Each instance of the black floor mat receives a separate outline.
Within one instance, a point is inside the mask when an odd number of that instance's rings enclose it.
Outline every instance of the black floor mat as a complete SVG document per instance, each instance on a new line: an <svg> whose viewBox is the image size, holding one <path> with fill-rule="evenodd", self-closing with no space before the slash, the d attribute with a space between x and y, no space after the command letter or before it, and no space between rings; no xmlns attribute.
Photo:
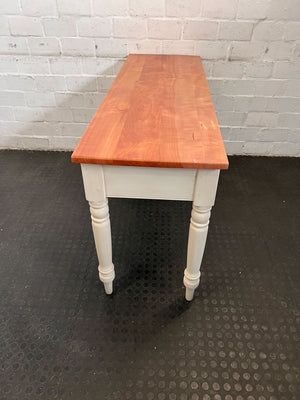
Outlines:
<svg viewBox="0 0 300 400"><path fill-rule="evenodd" d="M79 165L71 164L70 153L2 151L0 155L0 293L1 297L0 346L0 400L64 399L81 400L146 399L177 400L298 400L300 396L299 385L299 291L299 204L300 160L294 158L230 157L230 170L221 173L216 203L212 213L207 245L202 266L201 284L192 303L185 302L182 280L186 259L186 250L191 203L187 202L117 199L109 199L113 244L113 259L116 269L113 295L108 297L98 279L97 262L91 228L88 206L85 200Z"/></svg>

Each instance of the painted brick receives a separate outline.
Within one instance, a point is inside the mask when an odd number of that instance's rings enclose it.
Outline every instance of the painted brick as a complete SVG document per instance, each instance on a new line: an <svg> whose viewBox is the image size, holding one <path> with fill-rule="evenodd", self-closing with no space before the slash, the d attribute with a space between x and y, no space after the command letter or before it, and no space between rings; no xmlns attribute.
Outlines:
<svg viewBox="0 0 300 400"><path fill-rule="evenodd" d="M209 40L213 40L216 38L218 26L218 23L213 21L204 21L186 20L183 29L183 39L190 39L203 40L207 39Z"/></svg>
<svg viewBox="0 0 300 400"><path fill-rule="evenodd" d="M273 143L272 146L272 155L279 156L285 155L286 156L292 156L299 157L300 155L300 145L298 142L296 145L293 143L284 142L280 142L278 143Z"/></svg>
<svg viewBox="0 0 300 400"><path fill-rule="evenodd" d="M50 140L50 144L49 145L52 150L54 150L73 151L77 145L80 139L80 137L70 137L53 136L48 140Z"/></svg>
<svg viewBox="0 0 300 400"><path fill-rule="evenodd" d="M253 80L249 80L231 79L233 80L228 80L224 81L223 88L223 94L230 95L253 95L255 91L255 87L254 82Z"/></svg>
<svg viewBox="0 0 300 400"><path fill-rule="evenodd" d="M247 114L246 113L242 113L229 111L222 111L217 113L217 115L218 121L220 125L231 126L240 126L244 125L244 122Z"/></svg>
<svg viewBox="0 0 300 400"><path fill-rule="evenodd" d="M269 0L251 0L253 1L245 0L239 0L237 14L237 18L240 19L246 19L248 20L253 19L257 20L266 18L269 8Z"/></svg>
<svg viewBox="0 0 300 400"><path fill-rule="evenodd" d="M64 108L75 107L84 107L84 97L83 93L72 93L66 92L68 93L55 93L55 101L57 106L60 107Z"/></svg>
<svg viewBox="0 0 300 400"><path fill-rule="evenodd" d="M243 141L256 140L256 137L258 132L260 128L254 127L256 128L242 126L244 127L234 127L230 128L230 132L228 139L235 142L236 141Z"/></svg>
<svg viewBox="0 0 300 400"><path fill-rule="evenodd" d="M11 34L17 36L43 36L42 26L39 18L32 17L18 16L13 16L9 17L9 23Z"/></svg>
<svg viewBox="0 0 300 400"><path fill-rule="evenodd" d="M298 113L300 109L300 98L280 97L273 97L268 99L267 105L266 109L269 111L285 113Z"/></svg>
<svg viewBox="0 0 300 400"><path fill-rule="evenodd" d="M129 11L130 15L135 16L164 16L165 11L164 8L164 1L158 0L145 1L137 0L129 0Z"/></svg>
<svg viewBox="0 0 300 400"><path fill-rule="evenodd" d="M299 128L300 126L300 114L298 113L281 113L279 116L278 123L278 127L297 128Z"/></svg>
<svg viewBox="0 0 300 400"><path fill-rule="evenodd" d="M254 24L249 22L239 21L221 21L219 25L219 30L218 37L219 39L234 40L250 40L251 38L253 28Z"/></svg>
<svg viewBox="0 0 300 400"><path fill-rule="evenodd" d="M67 86L68 90L75 92L94 92L98 90L97 82L97 78L95 75L94 77L88 76L84 76L78 75L80 76L67 76L66 79Z"/></svg>
<svg viewBox="0 0 300 400"><path fill-rule="evenodd" d="M0 43L1 53L2 55L7 54L19 54L17 55L24 54L28 54L28 48L27 39L24 37L0 37Z"/></svg>
<svg viewBox="0 0 300 400"><path fill-rule="evenodd" d="M245 63L245 76L252 78L252 77L259 78L267 78L271 76L274 64L270 62L254 62L250 63Z"/></svg>
<svg viewBox="0 0 300 400"><path fill-rule="evenodd" d="M243 141L235 141L237 142L230 141L226 141L225 139L224 144L227 155L237 155L242 154L242 150L244 143Z"/></svg>
<svg viewBox="0 0 300 400"><path fill-rule="evenodd" d="M35 136L19 136L15 135L17 136L4 136L0 137L0 147L2 148L19 149L42 150L50 149L49 148L49 139L47 138Z"/></svg>
<svg viewBox="0 0 300 400"><path fill-rule="evenodd" d="M87 125L86 123L61 123L60 125L61 135L63 140L65 135L66 136L80 137L82 136L86 129Z"/></svg>
<svg viewBox="0 0 300 400"><path fill-rule="evenodd" d="M49 59L50 69L52 74L65 75L76 75L81 73L81 61L79 58L73 57L55 57Z"/></svg>
<svg viewBox="0 0 300 400"><path fill-rule="evenodd" d="M94 75L114 75L114 67L113 69L114 62L115 61L110 58L101 58L85 57L87 58L82 58L81 62L81 66L83 74Z"/></svg>
<svg viewBox="0 0 300 400"><path fill-rule="evenodd" d="M108 39L101 39L95 38L95 46L96 56L105 57L123 57L127 55L128 54L127 41L128 40L122 39L118 39L114 38Z"/></svg>
<svg viewBox="0 0 300 400"><path fill-rule="evenodd" d="M77 30L75 20L73 17L61 17L59 18L44 18L43 17L42 22L46 36L67 37L77 36Z"/></svg>
<svg viewBox="0 0 300 400"><path fill-rule="evenodd" d="M30 56L17 56L15 59L15 63L20 74L49 74L50 72L49 64L48 59L47 57L42 57L38 56L34 57Z"/></svg>
<svg viewBox="0 0 300 400"><path fill-rule="evenodd" d="M264 141L279 142L285 140L290 140L290 131L289 129L279 128L262 128L256 135L256 139L259 141Z"/></svg>
<svg viewBox="0 0 300 400"><path fill-rule="evenodd" d="M185 55L189 55L194 54L194 49L195 43L194 41L184 40L180 41L176 40L166 40L162 41L162 50L163 54L172 54Z"/></svg>
<svg viewBox="0 0 300 400"><path fill-rule="evenodd" d="M242 150L242 154L257 155L261 154L262 153L266 155L271 155L272 153L273 144L269 142L246 142L248 143L244 143Z"/></svg>
<svg viewBox="0 0 300 400"><path fill-rule="evenodd" d="M165 0L166 6L166 16L169 17L177 17L181 18L186 17L191 17L195 18L199 16L201 13L201 1L197 0L181 1L183 0Z"/></svg>
<svg viewBox="0 0 300 400"><path fill-rule="evenodd" d="M268 112L249 112L246 119L245 124L248 126L260 126L273 127L277 126L278 122L278 113Z"/></svg>
<svg viewBox="0 0 300 400"><path fill-rule="evenodd" d="M197 41L195 44L195 55L199 55L202 59L215 60L226 60L230 45L228 42L224 41L206 41L200 40L202 41Z"/></svg>
<svg viewBox="0 0 300 400"><path fill-rule="evenodd" d="M10 34L9 26L8 22L8 18L3 16L0 16L0 36L9 36Z"/></svg>
<svg viewBox="0 0 300 400"><path fill-rule="evenodd" d="M68 88L66 88L66 84L65 77L63 76L45 76L41 75L43 76L35 76L34 79L35 84L37 92L38 91L48 91L52 92L59 91L64 91Z"/></svg>
<svg viewBox="0 0 300 400"><path fill-rule="evenodd" d="M56 104L55 100L54 93L48 92L26 92L25 95L26 101L26 105L30 107L54 107Z"/></svg>
<svg viewBox="0 0 300 400"><path fill-rule="evenodd" d="M230 60L241 60L258 59L262 57L265 53L267 45L263 42L240 42L234 41L232 45L230 56Z"/></svg>
<svg viewBox="0 0 300 400"><path fill-rule="evenodd" d="M58 55L61 53L59 41L57 38L40 38L30 37L26 40L28 40L28 44L30 52L33 55Z"/></svg>
<svg viewBox="0 0 300 400"><path fill-rule="evenodd" d="M217 111L234 111L235 97L233 96L226 96L218 95L213 100L216 112Z"/></svg>
<svg viewBox="0 0 300 400"><path fill-rule="evenodd" d="M282 92L287 96L298 97L300 92L300 79L298 80L294 80L286 81L284 90Z"/></svg>
<svg viewBox="0 0 300 400"><path fill-rule="evenodd" d="M44 136L48 136L60 134L60 128L59 124L51 122L37 122L32 121L28 123L29 122L25 122L17 121L18 126L22 128L18 130L19 135L27 135L29 131L32 135L40 136L40 137Z"/></svg>
<svg viewBox="0 0 300 400"><path fill-rule="evenodd" d="M148 37L154 39L180 39L181 33L181 22L177 20L155 19L149 19L148 22Z"/></svg>
<svg viewBox="0 0 300 400"><path fill-rule="evenodd" d="M50 122L72 122L73 120L72 113L70 109L66 109L54 107L40 107L42 108L34 107L16 107L14 110L16 120L21 121L27 121L32 122L30 121L45 122L43 121Z"/></svg>
<svg viewBox="0 0 300 400"><path fill-rule="evenodd" d="M300 22L290 22L285 24L285 29L284 36L285 40L300 40Z"/></svg>
<svg viewBox="0 0 300 400"><path fill-rule="evenodd" d="M271 79L265 80L261 79L263 80L257 80L253 81L253 82L255 89L255 95L260 96L279 96L284 93L287 85L287 82L284 80L275 80Z"/></svg>
<svg viewBox="0 0 300 400"><path fill-rule="evenodd" d="M253 30L253 37L252 35L253 40L257 40L268 41L278 40L282 39L285 25L283 22L269 21L262 21L255 25L255 26Z"/></svg>
<svg viewBox="0 0 300 400"><path fill-rule="evenodd" d="M19 57L3 55L5 56L0 56L0 73L10 73L17 72L18 70L18 58Z"/></svg>
<svg viewBox="0 0 300 400"><path fill-rule="evenodd" d="M39 121L43 122L44 120L44 112L46 111L37 108L21 107L15 107L14 110L15 115L15 119L18 121L29 121L27 122L35 121Z"/></svg>
<svg viewBox="0 0 300 400"><path fill-rule="evenodd" d="M294 48L294 43L279 41L274 42L268 43L266 50L267 50L264 55L264 59L269 61L286 60L290 60L292 56Z"/></svg>
<svg viewBox="0 0 300 400"><path fill-rule="evenodd" d="M289 130L290 136L290 141L296 143L300 144L300 129L298 128L294 128L296 129Z"/></svg>
<svg viewBox="0 0 300 400"><path fill-rule="evenodd" d="M5 77L6 89L11 90L25 91L29 90L30 91L35 90L35 80L32 76L20 75L6 75Z"/></svg>
<svg viewBox="0 0 300 400"><path fill-rule="evenodd" d="M95 46L94 42L92 38L62 38L61 40L62 52L63 55L72 56L94 56L95 54Z"/></svg>
<svg viewBox="0 0 300 400"><path fill-rule="evenodd" d="M243 75L244 67L244 63L232 61L218 61L213 64L212 72L212 76L215 77L222 77L237 78L241 78Z"/></svg>
<svg viewBox="0 0 300 400"><path fill-rule="evenodd" d="M34 139L35 135L39 136L43 136L46 135L45 132L47 129L44 128L47 123L33 122L30 123L21 121L12 121L8 122L2 122L2 126L3 130L5 136L15 137L16 135L20 137L28 135L29 132ZM51 132L48 128L47 135ZM53 129L52 134L56 131ZM1 136L0 138L0 144L1 142Z"/></svg>
<svg viewBox="0 0 300 400"><path fill-rule="evenodd" d="M97 85L97 77L95 76L84 76L81 75L77 76L67 76L66 79L68 91L69 90L73 92L95 92L98 90Z"/></svg>
<svg viewBox="0 0 300 400"><path fill-rule="evenodd" d="M265 111L267 107L268 97L248 96L235 96L235 98L234 110L240 112L259 111L257 112Z"/></svg>
<svg viewBox="0 0 300 400"><path fill-rule="evenodd" d="M97 78L98 86L99 91L103 91L105 92L109 90L115 78L116 77L99 77Z"/></svg>
<svg viewBox="0 0 300 400"><path fill-rule="evenodd" d="M20 11L19 1L17 0L12 0L6 1L8 0L4 0L0 1L0 14L2 15L19 14L21 10Z"/></svg>
<svg viewBox="0 0 300 400"><path fill-rule="evenodd" d="M75 0L69 1L71 0L57 0L57 4L60 14L65 15L83 16L87 16L91 15L91 12L90 1Z"/></svg>
<svg viewBox="0 0 300 400"><path fill-rule="evenodd" d="M21 122L17 121L1 121L1 131L0 142L0 146L1 148L1 143L3 144L3 142L1 142L1 138L3 136L10 136L17 135L23 130L29 129L28 128L28 124L26 123Z"/></svg>
<svg viewBox="0 0 300 400"><path fill-rule="evenodd" d="M129 39L128 42L128 53L143 54L161 54L162 52L162 41L158 40L147 40Z"/></svg>
<svg viewBox="0 0 300 400"><path fill-rule="evenodd" d="M293 62L298 62L300 59L300 41L296 41L296 47L295 45L293 53L290 59Z"/></svg>
<svg viewBox="0 0 300 400"><path fill-rule="evenodd" d="M84 122L89 123L92 119L96 111L96 109L88 108L77 108L72 110L73 118L74 122L78 122L82 123Z"/></svg>
<svg viewBox="0 0 300 400"><path fill-rule="evenodd" d="M114 35L115 37L126 38L135 38L139 39L146 38L147 32L146 20L138 18L121 18L117 17L113 19L113 27Z"/></svg>
<svg viewBox="0 0 300 400"><path fill-rule="evenodd" d="M224 81L221 79L208 79L208 84L210 92L213 96L213 94L218 94L223 93L223 89Z"/></svg>
<svg viewBox="0 0 300 400"><path fill-rule="evenodd" d="M236 15L237 9L237 5L238 1L236 0L224 0L220 1L204 1L203 4L202 16L209 18L224 19L234 19Z"/></svg>
<svg viewBox="0 0 300 400"><path fill-rule="evenodd" d="M102 16L126 16L128 13L128 0L113 0L115 1L107 0L92 0L92 4L93 10L95 15Z"/></svg>
<svg viewBox="0 0 300 400"><path fill-rule="evenodd" d="M22 9L22 13L23 15L34 16L42 16L40 17L49 16L57 16L57 13L56 0L42 0L42 6L40 0L20 0L21 7Z"/></svg>
<svg viewBox="0 0 300 400"><path fill-rule="evenodd" d="M206 60L202 60L202 63L206 78L209 79L211 76L212 68L212 64L211 62Z"/></svg>
<svg viewBox="0 0 300 400"><path fill-rule="evenodd" d="M124 63L124 60L114 60L113 65L114 76L115 75L117 75L120 71Z"/></svg>
<svg viewBox="0 0 300 400"><path fill-rule="evenodd" d="M89 16L89 18L83 17L85 18L81 18L77 21L77 25L78 31L79 36L92 37L110 37L112 33L112 23L111 19L105 18L100 18L96 17L91 19Z"/></svg>
<svg viewBox="0 0 300 400"><path fill-rule="evenodd" d="M14 116L13 108L11 107L7 107L1 106L0 109L0 120L3 121L13 121L15 119Z"/></svg>
<svg viewBox="0 0 300 400"><path fill-rule="evenodd" d="M0 106L20 106L25 105L25 97L23 92L13 91L1 91L0 94Z"/></svg>
<svg viewBox="0 0 300 400"><path fill-rule="evenodd" d="M223 140L225 140L229 139L231 128L227 127L220 127L221 133Z"/></svg>
<svg viewBox="0 0 300 400"><path fill-rule="evenodd" d="M299 79L300 75L300 62L293 63L282 61L280 61L276 63L275 64L273 72L273 77L276 78L280 78Z"/></svg>
<svg viewBox="0 0 300 400"><path fill-rule="evenodd" d="M84 107L89 108L93 108L97 109L99 107L103 100L106 94L107 93L100 92L96 92L98 93L86 93L84 96Z"/></svg>
<svg viewBox="0 0 300 400"><path fill-rule="evenodd" d="M300 19L300 2L297 0L287 0L283 1L279 0L271 0L267 15L268 18L274 20L292 20L299 21Z"/></svg>

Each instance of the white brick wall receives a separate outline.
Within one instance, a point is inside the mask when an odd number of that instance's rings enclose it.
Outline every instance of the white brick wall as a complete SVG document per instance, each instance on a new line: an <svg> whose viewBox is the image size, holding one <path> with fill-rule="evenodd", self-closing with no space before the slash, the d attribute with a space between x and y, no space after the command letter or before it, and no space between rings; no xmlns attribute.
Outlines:
<svg viewBox="0 0 300 400"><path fill-rule="evenodd" d="M228 154L300 155L300 0L224 0L220 1L198 0L86 0L0 0L0 148L60 149L73 150L113 81L129 52L146 53L200 55L202 59Z"/></svg>

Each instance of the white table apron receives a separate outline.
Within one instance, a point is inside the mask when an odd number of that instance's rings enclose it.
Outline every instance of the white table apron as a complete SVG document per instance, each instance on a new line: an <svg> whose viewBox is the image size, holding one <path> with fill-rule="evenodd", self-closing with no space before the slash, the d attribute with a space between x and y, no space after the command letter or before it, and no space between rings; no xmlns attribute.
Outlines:
<svg viewBox="0 0 300 400"><path fill-rule="evenodd" d="M193 169L146 167L81 164L82 173L86 199L89 203L95 244L99 262L99 276L104 285L107 294L111 294L113 290L113 281L115 277L114 266L112 260L111 230L110 225L108 201L108 197L150 199L181 200L193 202L189 232L187 258L187 265L184 271L184 277L183 281L186 288L185 298L190 302L193 298L195 289L198 287L200 279L200 268L205 247L211 209L214 204L220 170L214 169Z"/></svg>

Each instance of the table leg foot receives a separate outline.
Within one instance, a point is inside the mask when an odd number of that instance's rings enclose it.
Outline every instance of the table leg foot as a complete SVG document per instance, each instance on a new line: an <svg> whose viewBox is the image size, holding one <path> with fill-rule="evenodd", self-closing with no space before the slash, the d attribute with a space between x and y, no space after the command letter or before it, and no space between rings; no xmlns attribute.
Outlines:
<svg viewBox="0 0 300 400"><path fill-rule="evenodd" d="M104 281L104 286L106 294L108 295L112 294L113 290L113 282L107 282L105 283Z"/></svg>
<svg viewBox="0 0 300 400"><path fill-rule="evenodd" d="M183 281L186 288L186 294L185 296L187 301L191 301L193 299L195 290L199 285L200 279L200 272L198 271L197 270L195 274L191 274L188 270L188 268L186 268L184 272L184 279Z"/></svg>
<svg viewBox="0 0 300 400"><path fill-rule="evenodd" d="M186 288L185 297L187 301L192 301L194 296L195 289Z"/></svg>
<svg viewBox="0 0 300 400"><path fill-rule="evenodd" d="M111 265L106 268L103 268L103 267L99 265L98 269L99 273L99 277L102 282L103 282L106 294L112 294L113 290L113 281L115 277L114 266L112 263Z"/></svg>

